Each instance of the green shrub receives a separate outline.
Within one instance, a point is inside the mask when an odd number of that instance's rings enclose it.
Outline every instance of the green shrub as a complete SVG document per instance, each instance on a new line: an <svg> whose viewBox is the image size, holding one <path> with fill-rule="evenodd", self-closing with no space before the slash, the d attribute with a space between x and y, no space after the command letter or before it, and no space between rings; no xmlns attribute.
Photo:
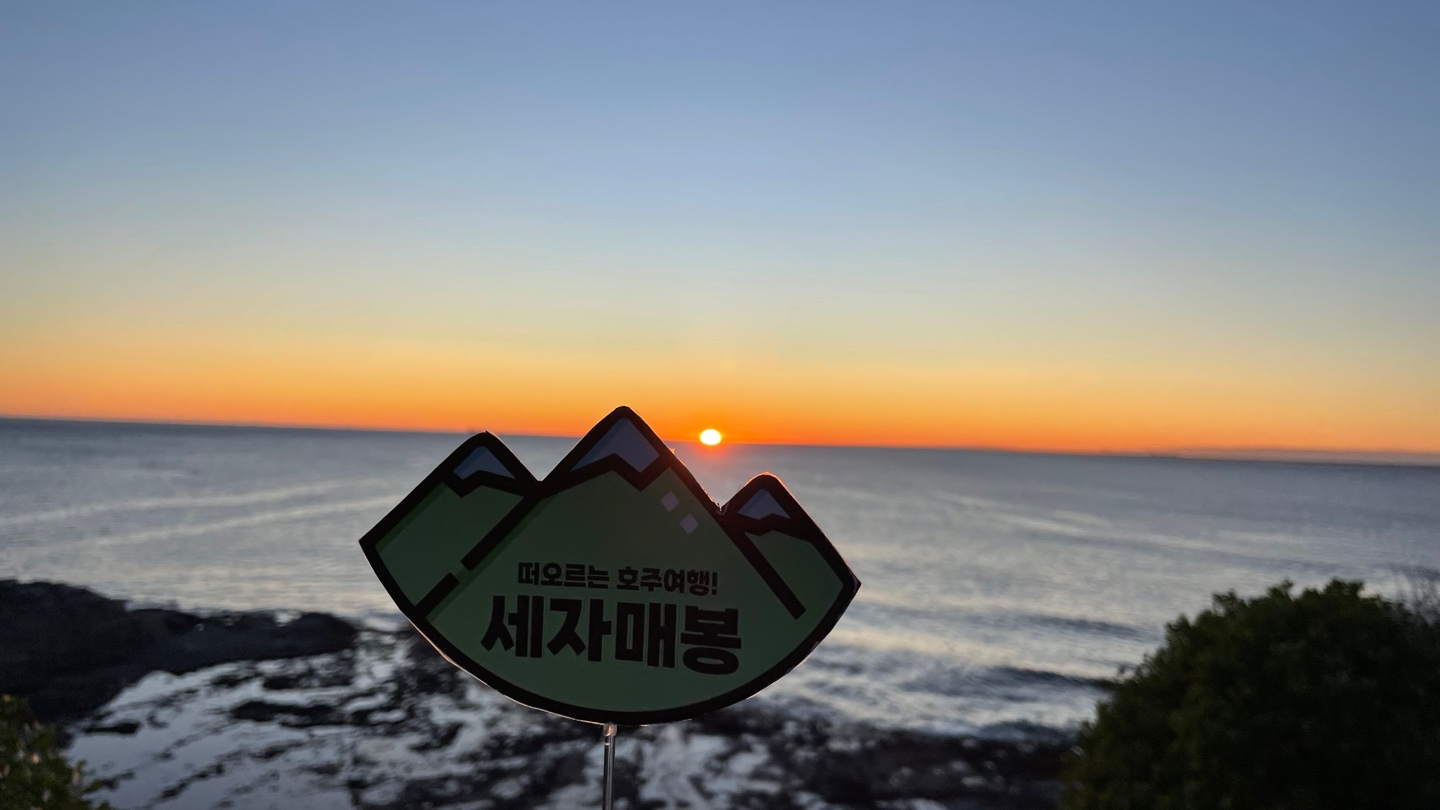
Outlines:
<svg viewBox="0 0 1440 810"><path fill-rule="evenodd" d="M1318 810L1322 808L1440 808L1440 627L1385 599L1360 595L1362 583L1333 581L1322 590L1307 589L1295 597L1288 582L1251 601L1229 594L1215 597L1213 607L1190 621L1183 618L1168 626L1165 644L1119 683L1112 698L1098 706L1096 719L1082 729L1076 748L1067 761L1062 806L1071 810L1280 810Z"/></svg>
<svg viewBox="0 0 1440 810"><path fill-rule="evenodd" d="M98 788L96 784L84 781L81 764L72 766L58 750L53 729L34 723L23 700L7 695L0 695L0 808L36 808L40 810L91 810L94 806L84 797ZM98 810L108 810L109 805L101 801Z"/></svg>

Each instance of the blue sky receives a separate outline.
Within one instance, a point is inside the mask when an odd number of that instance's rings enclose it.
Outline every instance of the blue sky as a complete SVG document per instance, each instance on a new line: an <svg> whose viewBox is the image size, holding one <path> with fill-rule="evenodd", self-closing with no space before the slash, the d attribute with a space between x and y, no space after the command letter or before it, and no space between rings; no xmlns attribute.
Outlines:
<svg viewBox="0 0 1440 810"><path fill-rule="evenodd" d="M1224 401L1258 395L1267 418L1328 396L1347 405L1318 419L1313 443L1440 448L1425 412L1440 409L1440 86L1440 8L1432 4L1156 4L800 3L784 4L10 3L0 16L0 323L0 345L75 372L69 384L18 373L0 411L85 414L112 397L84 388L75 337L120 364L184 363L156 346L181 341L209 347L218 361L281 338L301 354L329 339L422 352L439 345L537 353L533 363L624 358L727 365L753 360L864 386L877 368L912 368L930 409L941 414L955 393L923 376L995 384L996 374L1098 386L1113 397L1165 398L1142 382L1187 370L1184 387Z"/></svg>

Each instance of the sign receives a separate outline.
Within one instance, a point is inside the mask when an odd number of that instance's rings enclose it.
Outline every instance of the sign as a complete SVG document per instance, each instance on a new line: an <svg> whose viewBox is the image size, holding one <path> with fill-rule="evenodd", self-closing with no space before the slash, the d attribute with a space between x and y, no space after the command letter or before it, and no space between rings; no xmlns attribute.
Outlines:
<svg viewBox="0 0 1440 810"><path fill-rule="evenodd" d="M530 706L583 721L636 725L689 719L745 699L772 683L801 662L835 625L861 584L815 524L775 476L755 476L723 508L712 502L680 460L632 410L621 406L596 425L543 481L537 481L498 438L486 432L467 440L360 541L369 562L403 613L450 661L511 698Z"/></svg>

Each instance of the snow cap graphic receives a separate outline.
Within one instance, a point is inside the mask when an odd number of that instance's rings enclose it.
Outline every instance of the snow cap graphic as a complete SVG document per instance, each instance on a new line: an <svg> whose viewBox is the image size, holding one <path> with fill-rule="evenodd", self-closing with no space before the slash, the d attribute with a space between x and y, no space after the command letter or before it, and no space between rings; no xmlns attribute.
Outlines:
<svg viewBox="0 0 1440 810"><path fill-rule="evenodd" d="M836 550L777 477L762 473L749 482L722 508L710 499L683 463L632 410L621 407L599 422L542 481L537 481L499 439L485 432L466 441L360 541L380 580L407 617L450 661L522 704L596 723L646 724L691 718L752 696L799 664L833 627L855 596L860 584Z"/></svg>

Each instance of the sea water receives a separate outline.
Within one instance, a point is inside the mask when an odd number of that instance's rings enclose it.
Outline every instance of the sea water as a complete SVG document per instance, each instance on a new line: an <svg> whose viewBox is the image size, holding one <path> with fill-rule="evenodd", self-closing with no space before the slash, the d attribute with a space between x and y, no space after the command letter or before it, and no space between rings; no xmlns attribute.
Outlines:
<svg viewBox="0 0 1440 810"><path fill-rule="evenodd" d="M753 474L773 471L787 484L864 582L859 596L830 636L804 664L756 698L791 711L907 728L1003 736L1063 734L1091 715L1107 680L1161 643L1167 621L1204 609L1215 591L1254 595L1285 579L1309 586L1336 577L1363 580L1376 593L1395 593L1407 576L1440 570L1440 468L904 449L732 445L715 448L676 442L675 449L714 499L722 503ZM0 576L69 582L140 603L193 608L321 610L381 623L399 621L398 613L365 561L356 541L464 438L447 434L0 420ZM541 478L573 444L573 439L502 436L531 471Z"/></svg>

